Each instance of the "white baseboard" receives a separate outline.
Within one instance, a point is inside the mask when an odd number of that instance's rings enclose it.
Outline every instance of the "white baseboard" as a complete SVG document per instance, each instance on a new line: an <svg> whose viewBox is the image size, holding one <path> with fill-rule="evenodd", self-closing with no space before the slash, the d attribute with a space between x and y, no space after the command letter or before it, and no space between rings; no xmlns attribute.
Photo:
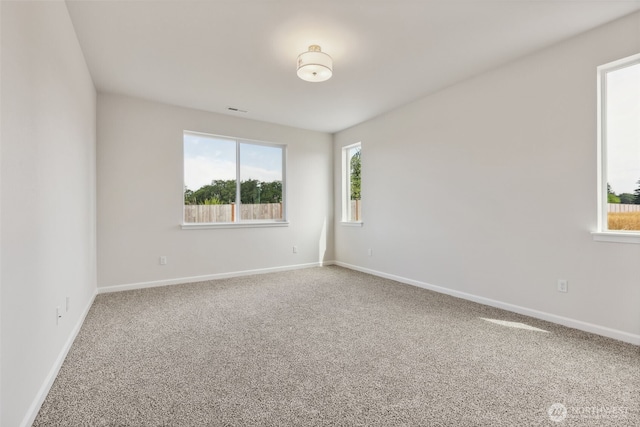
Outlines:
<svg viewBox="0 0 640 427"><path fill-rule="evenodd" d="M516 305L495 300L422 282L415 280L341 262L335 261L333 264L350 269L385 278L448 295L509 311L558 324L572 328L611 338L636 345L640 345L640 335L633 334L618 330L594 324Z"/></svg>
<svg viewBox="0 0 640 427"><path fill-rule="evenodd" d="M98 287L98 294L156 287L181 284L220 279L252 275L285 271L308 268L323 266L333 264L333 262L315 262L311 263L283 266L249 270L203 275L161 280L118 285Z"/></svg>
<svg viewBox="0 0 640 427"><path fill-rule="evenodd" d="M28 427L32 425L53 384L66 357L81 328L92 305L98 292L94 292L79 318L62 348L43 384L34 399L20 425L22 427Z"/></svg>

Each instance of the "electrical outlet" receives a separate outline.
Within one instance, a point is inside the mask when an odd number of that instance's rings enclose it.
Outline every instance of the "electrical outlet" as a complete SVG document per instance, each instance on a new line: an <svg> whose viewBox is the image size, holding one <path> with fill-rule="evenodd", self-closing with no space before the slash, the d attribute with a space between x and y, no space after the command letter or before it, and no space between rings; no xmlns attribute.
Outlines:
<svg viewBox="0 0 640 427"><path fill-rule="evenodd" d="M162 265L166 265L167 263L167 257L165 256L160 256L159 259L159 264Z"/></svg>
<svg viewBox="0 0 640 427"><path fill-rule="evenodd" d="M293 253L298 253L298 249L297 246L293 246Z"/></svg>
<svg viewBox="0 0 640 427"><path fill-rule="evenodd" d="M568 281L564 279L558 279L557 284L557 288L558 292L562 292L564 293L568 292Z"/></svg>
<svg viewBox="0 0 640 427"><path fill-rule="evenodd" d="M372 256L373 255L373 251L372 248L369 248L368 251L368 256Z"/></svg>

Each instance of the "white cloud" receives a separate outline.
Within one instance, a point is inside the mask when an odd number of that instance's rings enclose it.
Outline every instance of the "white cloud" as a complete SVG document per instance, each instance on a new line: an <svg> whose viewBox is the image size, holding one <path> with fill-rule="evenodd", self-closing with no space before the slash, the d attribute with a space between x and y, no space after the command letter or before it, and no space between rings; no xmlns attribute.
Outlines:
<svg viewBox="0 0 640 427"><path fill-rule="evenodd" d="M185 172L184 181L186 187L194 191L205 185L209 184L214 180L219 179L226 180L235 179L236 174L235 169L235 162L217 160L210 158L198 156L199 157L185 158L184 167Z"/></svg>

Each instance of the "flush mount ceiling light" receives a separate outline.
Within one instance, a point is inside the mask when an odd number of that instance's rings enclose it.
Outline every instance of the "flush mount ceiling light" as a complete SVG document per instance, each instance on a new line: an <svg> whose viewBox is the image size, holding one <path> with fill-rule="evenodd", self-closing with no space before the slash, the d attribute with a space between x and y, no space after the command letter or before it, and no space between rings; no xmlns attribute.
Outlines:
<svg viewBox="0 0 640 427"><path fill-rule="evenodd" d="M322 82L328 80L332 75L332 68L333 62L331 57L327 54L322 52L320 46L316 45L310 45L308 51L299 55L297 61L297 76L303 80L310 82Z"/></svg>

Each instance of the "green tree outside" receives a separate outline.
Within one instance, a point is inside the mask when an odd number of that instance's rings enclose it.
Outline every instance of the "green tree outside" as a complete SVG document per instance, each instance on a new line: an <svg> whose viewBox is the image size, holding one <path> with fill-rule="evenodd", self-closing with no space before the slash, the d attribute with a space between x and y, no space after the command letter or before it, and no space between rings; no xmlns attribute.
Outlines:
<svg viewBox="0 0 640 427"><path fill-rule="evenodd" d="M350 187L351 200L361 200L361 150L359 147L351 158L350 163L350 168L351 172L350 177L351 189Z"/></svg>
<svg viewBox="0 0 640 427"><path fill-rule="evenodd" d="M620 203L625 204L634 204L634 194L630 193L622 193L617 196L620 198Z"/></svg>
<svg viewBox="0 0 640 427"><path fill-rule="evenodd" d="M634 195L633 204L640 204L640 180L638 180L637 183L639 185L637 189L635 190Z"/></svg>
<svg viewBox="0 0 640 427"><path fill-rule="evenodd" d="M220 200L214 197L214 198L207 199L204 201L204 205L219 205L223 204Z"/></svg>
<svg viewBox="0 0 640 427"><path fill-rule="evenodd" d="M211 184L203 186L195 191L185 188L184 193L184 205L202 205L231 204L236 202L236 180L214 180ZM282 202L282 182L278 181L266 182L250 179L241 182L240 188L241 198L241 203L248 204L279 203Z"/></svg>
<svg viewBox="0 0 640 427"><path fill-rule="evenodd" d="M607 184L607 191L608 203L621 203L621 201L619 197L612 191L610 184Z"/></svg>

